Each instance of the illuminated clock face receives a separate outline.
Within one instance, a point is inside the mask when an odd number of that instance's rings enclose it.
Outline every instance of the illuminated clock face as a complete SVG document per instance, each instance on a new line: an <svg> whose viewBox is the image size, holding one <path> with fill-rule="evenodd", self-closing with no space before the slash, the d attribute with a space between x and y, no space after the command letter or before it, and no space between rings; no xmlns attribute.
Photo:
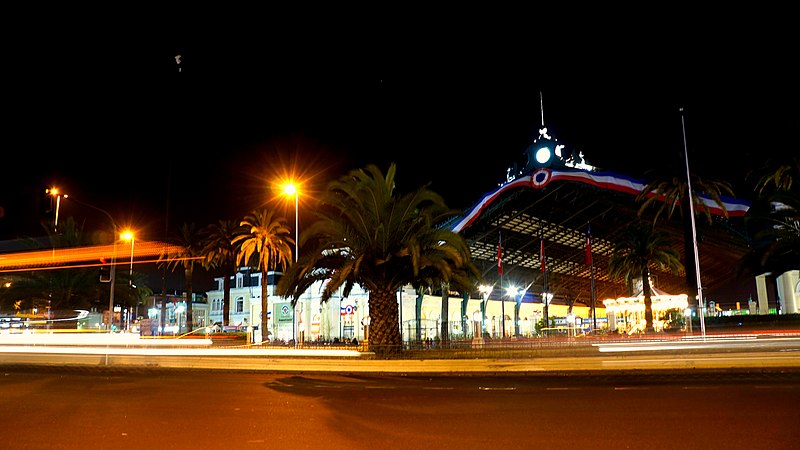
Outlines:
<svg viewBox="0 0 800 450"><path fill-rule="evenodd" d="M536 149L535 156L536 161L540 164L546 164L550 159L552 154L551 150L547 146Z"/></svg>

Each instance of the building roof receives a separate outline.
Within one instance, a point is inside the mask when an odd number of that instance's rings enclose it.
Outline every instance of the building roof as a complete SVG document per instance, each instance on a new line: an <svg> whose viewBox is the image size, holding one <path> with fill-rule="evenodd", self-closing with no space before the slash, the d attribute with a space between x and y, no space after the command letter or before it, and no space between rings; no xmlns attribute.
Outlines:
<svg viewBox="0 0 800 450"><path fill-rule="evenodd" d="M631 222L637 220L639 207L636 196L643 185L627 176L581 169L533 168L482 197L470 210L447 225L463 235L469 244L474 262L480 270L485 283L499 286L501 279L497 269L498 244L502 245L503 263L502 286L528 286L528 293L538 298L544 290L554 294L553 303L575 302L590 305L593 291L596 306L602 307L602 299L630 296L632 292L623 279L611 277L608 272L609 258L621 232ZM704 218L696 220L696 225L701 278L704 296L726 286L737 277L734 268L748 251L743 219L749 204L735 199L725 199L729 217L714 214L711 224ZM685 269L676 274L653 269L652 274L655 289L677 294L689 292ZM684 245L684 222L677 212L672 218L659 217L658 228L668 234L674 243L682 263L686 264L686 249ZM591 266L587 265L586 245L589 226L591 230ZM544 253L544 273L540 256L542 240ZM491 299L499 296L501 291L494 289ZM653 216L644 215L643 220L654 220Z"/></svg>

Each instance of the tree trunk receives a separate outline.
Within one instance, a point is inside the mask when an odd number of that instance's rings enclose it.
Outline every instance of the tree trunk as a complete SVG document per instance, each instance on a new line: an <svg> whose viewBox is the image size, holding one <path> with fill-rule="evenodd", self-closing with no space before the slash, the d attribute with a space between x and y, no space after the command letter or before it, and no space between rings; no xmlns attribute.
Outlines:
<svg viewBox="0 0 800 450"><path fill-rule="evenodd" d="M419 289L416 299L415 304L416 329L415 327L416 337L415 335L416 340L420 341L422 340L421 331L421 309L422 303L424 296L424 289Z"/></svg>
<svg viewBox="0 0 800 450"><path fill-rule="evenodd" d="M645 308L645 332L649 333L654 331L653 326L652 300L651 297L651 287L649 281L649 272L647 268L645 268L642 274L642 278L643 292Z"/></svg>
<svg viewBox="0 0 800 450"><path fill-rule="evenodd" d="M469 294L466 293L462 295L461 310L462 327L463 339L467 339L468 321L467 310L469 298ZM473 336L476 337L478 336Z"/></svg>
<svg viewBox="0 0 800 450"><path fill-rule="evenodd" d="M268 340L269 333L268 326L268 275L266 270L262 270L261 275L261 322L260 326L262 342Z"/></svg>
<svg viewBox="0 0 800 450"><path fill-rule="evenodd" d="M440 342L443 346L449 340L449 285L446 283L442 283L441 301Z"/></svg>
<svg viewBox="0 0 800 450"><path fill-rule="evenodd" d="M234 274L231 265L227 264L225 266L223 284L223 308L222 327L229 325L230 309L230 298L231 282L231 278Z"/></svg>
<svg viewBox="0 0 800 450"><path fill-rule="evenodd" d="M374 352L378 357L384 357L401 351L402 347L402 341L398 325L399 313L396 297L396 289L389 287L390 288L374 289L369 291L369 308L371 320L370 324L369 341L369 349Z"/></svg>
<svg viewBox="0 0 800 450"><path fill-rule="evenodd" d="M696 268L694 253L694 246L691 222L689 203L684 201L682 218L684 247L684 258L685 280L687 288L687 292L689 307L693 310L697 310L697 298L698 292ZM670 293L674 295L679 293Z"/></svg>
<svg viewBox="0 0 800 450"><path fill-rule="evenodd" d="M166 274L167 266L165 262L163 267L162 282L162 296L160 308L160 313L159 320L160 324L159 329L159 335L165 335L166 317L167 288Z"/></svg>
<svg viewBox="0 0 800 450"><path fill-rule="evenodd" d="M193 262L190 262L185 271L187 292L186 321L186 333L193 331Z"/></svg>

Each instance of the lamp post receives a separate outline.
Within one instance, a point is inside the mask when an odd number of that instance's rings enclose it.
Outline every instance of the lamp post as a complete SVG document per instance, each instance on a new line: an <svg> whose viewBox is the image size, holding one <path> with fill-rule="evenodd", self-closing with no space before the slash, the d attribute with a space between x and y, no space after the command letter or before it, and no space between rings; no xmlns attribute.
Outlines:
<svg viewBox="0 0 800 450"><path fill-rule="evenodd" d="M125 241L130 241L131 245L130 269L129 274L129 286L135 288L132 282L134 255L135 237L134 233L130 230L126 230L120 234L121 239Z"/></svg>
<svg viewBox="0 0 800 450"><path fill-rule="evenodd" d="M57 232L58 220L59 217L60 203L62 195L56 187L46 189L46 193L56 199L56 205L54 219L54 231ZM66 198L66 194L64 197Z"/></svg>
<svg viewBox="0 0 800 450"><path fill-rule="evenodd" d="M112 327L114 310L114 297L116 262L117 225L110 213L103 209L85 202L77 200L73 197L70 197L66 194L61 194L56 188L51 188L50 191L51 195L56 195L59 199L62 197L66 199L68 198L73 202L91 208L104 214L109 219L112 226L113 246L109 280L110 284L109 303L109 316L108 331L112 333ZM57 207L61 203L57 201Z"/></svg>
<svg viewBox="0 0 800 450"><path fill-rule="evenodd" d="M299 228L298 224L299 220L299 193L296 185L292 183L287 183L284 187L284 193L287 195L294 196L295 204L295 259L294 257L296 263L298 259L298 254Z"/></svg>
<svg viewBox="0 0 800 450"><path fill-rule="evenodd" d="M543 292L542 297L544 303L543 307L544 325L543 330L545 330L545 335L549 335L549 304L553 297L553 294L548 292Z"/></svg>
<svg viewBox="0 0 800 450"><path fill-rule="evenodd" d="M514 332L511 339L517 339L519 332L518 315L520 288L513 286L509 286L506 292L509 297L513 298L515 302L514 317L513 321L514 325ZM505 333L505 327L504 330Z"/></svg>
<svg viewBox="0 0 800 450"><path fill-rule="evenodd" d="M480 337L483 338L483 334L485 326L486 309L488 305L488 298L494 287L487 285L480 285L479 290L482 296L483 300L481 307L481 322Z"/></svg>
<svg viewBox="0 0 800 450"><path fill-rule="evenodd" d="M285 184L283 190L286 195L294 195L295 205L295 246L294 259L297 263L299 252L299 193L297 187L294 183L290 182ZM293 340L297 346L297 342L295 338L296 320L296 310L293 306Z"/></svg>

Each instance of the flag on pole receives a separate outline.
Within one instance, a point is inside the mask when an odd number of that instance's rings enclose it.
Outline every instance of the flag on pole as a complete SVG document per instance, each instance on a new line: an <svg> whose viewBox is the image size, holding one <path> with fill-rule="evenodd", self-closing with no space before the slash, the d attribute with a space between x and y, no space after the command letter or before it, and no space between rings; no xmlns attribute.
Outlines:
<svg viewBox="0 0 800 450"><path fill-rule="evenodd" d="M542 236L540 239L540 264L541 272L545 272L546 267L545 262L544 241Z"/></svg>
<svg viewBox="0 0 800 450"><path fill-rule="evenodd" d="M497 264L498 276L502 276L503 272L502 257L502 248L501 239L500 235L498 239L497 260Z"/></svg>
<svg viewBox="0 0 800 450"><path fill-rule="evenodd" d="M591 236L590 225L587 224L587 232L585 248L585 259L587 267L592 265L591 241Z"/></svg>

